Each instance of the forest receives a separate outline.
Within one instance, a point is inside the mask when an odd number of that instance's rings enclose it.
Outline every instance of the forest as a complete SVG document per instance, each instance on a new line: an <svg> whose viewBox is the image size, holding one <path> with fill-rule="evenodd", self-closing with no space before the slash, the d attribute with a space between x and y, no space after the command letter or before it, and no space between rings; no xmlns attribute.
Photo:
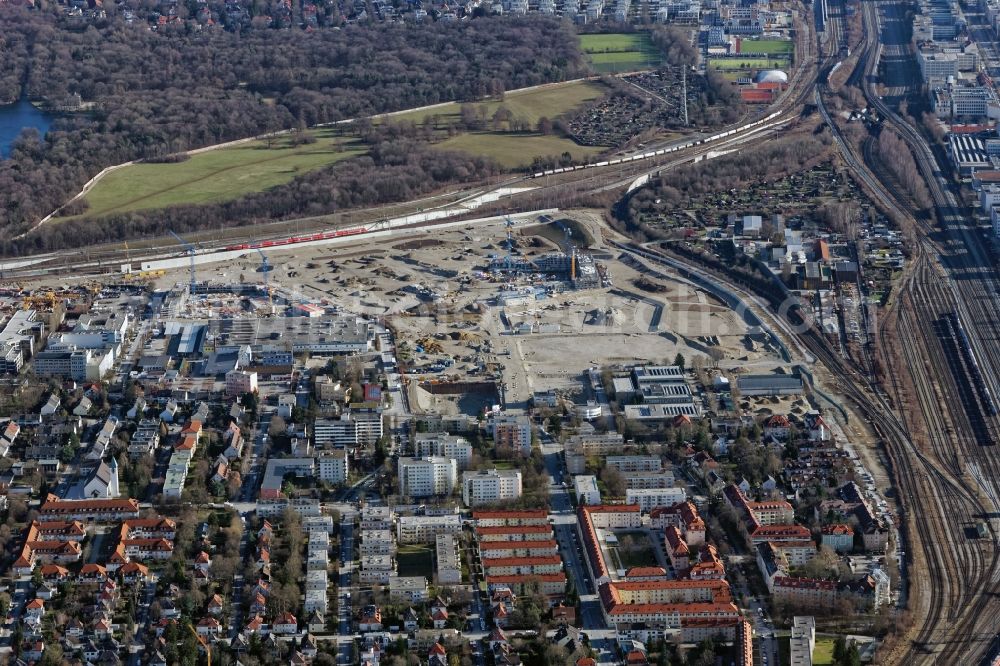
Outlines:
<svg viewBox="0 0 1000 666"><path fill-rule="evenodd" d="M587 71L571 27L555 19L491 17L457 23L440 22L415 26L349 26L342 30L221 32L167 35L119 23L76 30L54 15L0 4L0 102L11 102L23 94L56 109L76 109L60 115L45 138L28 129L15 143L9 159L0 162L0 206L4 220L0 238L11 239L66 201L103 167L135 159L161 159L168 154L257 134L453 100L472 101L510 89L575 78ZM159 212L156 216L119 216L92 228L71 222L47 225L24 240L0 245L6 255L77 246L93 238L158 232L167 222L179 231L218 213L219 225L239 224L265 204L267 217L323 211L358 200L373 203L424 190L448 174L460 180L493 168L483 161L456 154L433 155L413 147L403 156L388 150L298 178L279 192L252 196L196 214L183 208ZM358 178L368 186L349 191L343 181Z"/></svg>

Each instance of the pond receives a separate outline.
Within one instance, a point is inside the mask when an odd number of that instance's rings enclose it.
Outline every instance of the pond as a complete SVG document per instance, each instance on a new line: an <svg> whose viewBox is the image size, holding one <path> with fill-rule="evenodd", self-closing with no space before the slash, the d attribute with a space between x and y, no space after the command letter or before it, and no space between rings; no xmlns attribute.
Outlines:
<svg viewBox="0 0 1000 666"><path fill-rule="evenodd" d="M23 128L34 127L43 135L47 132L51 122L51 118L37 109L26 99L22 99L14 104L0 105L0 158L5 158L9 156L11 145Z"/></svg>

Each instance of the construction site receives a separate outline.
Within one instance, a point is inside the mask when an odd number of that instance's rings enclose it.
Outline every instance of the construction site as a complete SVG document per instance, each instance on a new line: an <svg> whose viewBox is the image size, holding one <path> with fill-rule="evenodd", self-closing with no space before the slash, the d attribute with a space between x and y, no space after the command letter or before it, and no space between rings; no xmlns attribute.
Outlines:
<svg viewBox="0 0 1000 666"><path fill-rule="evenodd" d="M358 322L381 322L396 332L400 367L416 410L472 414L497 401L510 408L526 406L535 392L579 390L586 367L636 363L669 363L678 355L727 372L755 372L782 362L780 352L724 303L670 272L649 272L605 241L601 218L591 211L574 211L557 216L541 215L531 220L502 218L491 224L462 226L411 235L396 242L359 238L342 247L253 249L225 263L195 264L192 252L178 258L176 269L118 276L110 286L118 290L150 289L150 308L183 339L205 351L246 344L261 352L363 349L371 332ZM77 290L28 289L11 297L8 309L26 307L42 311L81 300L99 285ZM450 393L426 388L451 383L467 387L495 386L497 390ZM577 350L569 363L566 350Z"/></svg>

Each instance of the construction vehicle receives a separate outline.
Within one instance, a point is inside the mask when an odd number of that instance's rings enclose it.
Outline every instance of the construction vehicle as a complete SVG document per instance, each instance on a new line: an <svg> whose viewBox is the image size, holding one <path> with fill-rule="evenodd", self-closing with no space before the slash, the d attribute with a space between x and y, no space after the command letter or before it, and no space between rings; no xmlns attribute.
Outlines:
<svg viewBox="0 0 1000 666"><path fill-rule="evenodd" d="M31 309L53 309L57 302L56 294L51 290L42 295L33 294L25 297L22 301L22 308L26 310Z"/></svg>

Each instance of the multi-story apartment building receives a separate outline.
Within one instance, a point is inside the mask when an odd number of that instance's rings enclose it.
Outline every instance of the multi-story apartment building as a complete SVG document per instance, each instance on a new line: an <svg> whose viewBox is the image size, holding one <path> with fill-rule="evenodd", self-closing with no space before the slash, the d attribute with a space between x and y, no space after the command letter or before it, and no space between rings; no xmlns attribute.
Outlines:
<svg viewBox="0 0 1000 666"><path fill-rule="evenodd" d="M455 459L436 456L429 456L422 458L400 458L398 462L398 472L400 496L415 498L448 495L454 490L457 477L457 465Z"/></svg>
<svg viewBox="0 0 1000 666"><path fill-rule="evenodd" d="M400 544L431 543L435 542L437 536L442 534L455 535L460 534L462 529L461 519L458 514L450 514L446 515L424 516L400 516L397 521L396 530L397 540Z"/></svg>
<svg viewBox="0 0 1000 666"><path fill-rule="evenodd" d="M492 433L496 448L508 447L525 455L530 455L531 449L531 425L529 420L526 416L498 415L492 421Z"/></svg>
<svg viewBox="0 0 1000 666"><path fill-rule="evenodd" d="M665 488L643 489L632 489L630 488L626 490L626 503L631 504L639 504L641 511L648 513L654 508L672 506L686 500L686 493L683 488Z"/></svg>
<svg viewBox="0 0 1000 666"><path fill-rule="evenodd" d="M424 434L417 435L414 441L414 446L417 457L434 456L451 458L455 460L459 470L468 469L472 455L472 447L464 437L442 434Z"/></svg>
<svg viewBox="0 0 1000 666"><path fill-rule="evenodd" d="M662 470L662 462L660 458L656 456L607 456L605 463L606 467L617 470L623 474L627 474L637 472L658 472Z"/></svg>
<svg viewBox="0 0 1000 666"><path fill-rule="evenodd" d="M473 472L464 472L462 479L462 494L465 505L471 507L488 505L519 498L522 493L522 473L517 470L500 470L495 469Z"/></svg>
<svg viewBox="0 0 1000 666"><path fill-rule="evenodd" d="M325 482L335 484L342 484L347 482L349 470L349 467L347 451L343 449L336 449L331 451L322 453L317 459L318 477Z"/></svg>

